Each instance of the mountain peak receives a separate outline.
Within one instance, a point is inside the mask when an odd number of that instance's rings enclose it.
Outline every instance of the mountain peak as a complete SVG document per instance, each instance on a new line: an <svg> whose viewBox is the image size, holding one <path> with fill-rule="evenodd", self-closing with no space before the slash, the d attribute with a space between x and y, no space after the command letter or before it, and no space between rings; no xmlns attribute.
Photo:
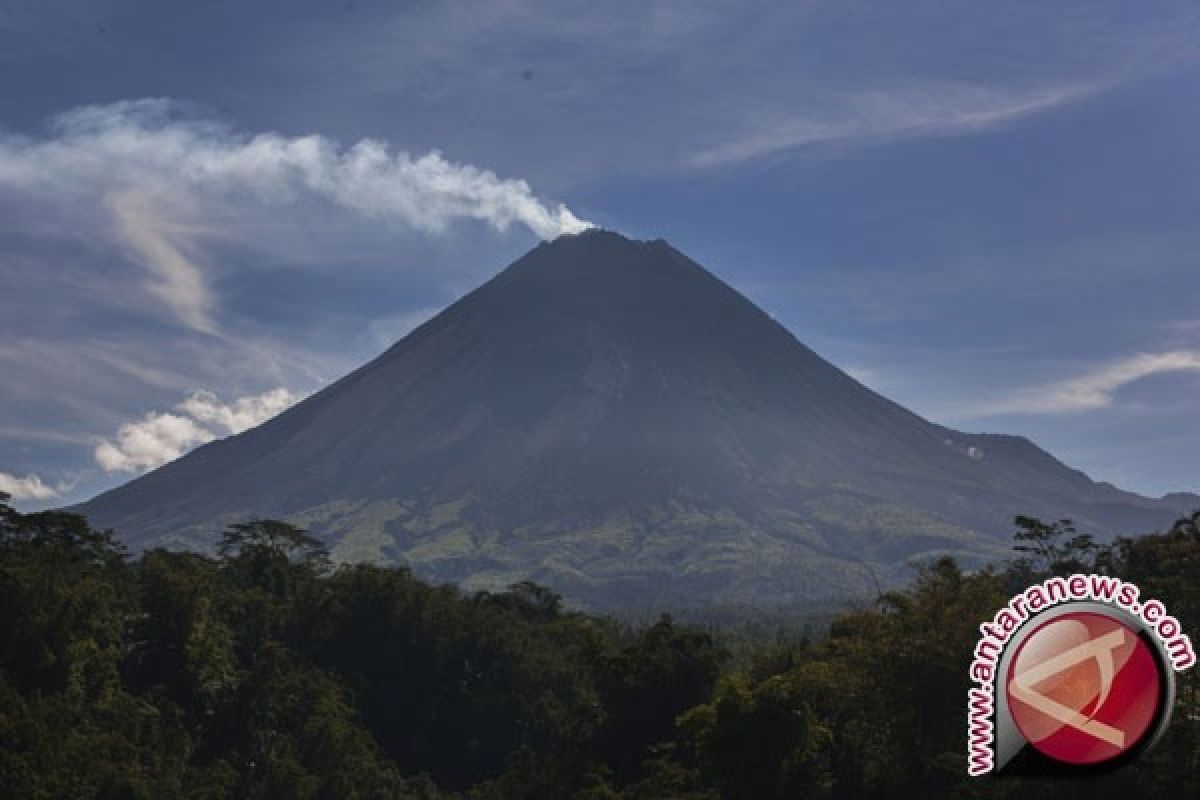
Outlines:
<svg viewBox="0 0 1200 800"><path fill-rule="evenodd" d="M728 299L741 299L739 295L661 239L647 241L631 239L619 233L603 229L590 229L580 233L563 235L552 241L541 243L500 273L494 280L479 289L480 293L498 302L522 305L528 311L552 302L564 309L592 306L599 302L643 308L655 298L666 304L664 311L677 300L707 287L710 300L716 301L721 293Z"/></svg>
<svg viewBox="0 0 1200 800"><path fill-rule="evenodd" d="M617 240L630 243L639 243L640 241L626 236L615 230L597 226L593 226L576 232L562 234L543 244L564 243L574 241L586 241Z"/></svg>
<svg viewBox="0 0 1200 800"><path fill-rule="evenodd" d="M601 228L544 242L368 364L258 428L212 443L83 506L98 526L115 528L132 546L209 546L223 525L252 516L286 518L326 538L338 560L404 561L425 577L489 589L530 578L593 605L685 606L713 602L777 603L839 597L867 585L867 575L904 575L906 560L949 551L976 563L1005 555L1012 516L1068 517L1098 535L1163 527L1176 517L1171 505L1094 484L1031 444L987 437L977 458L979 437L940 428L869 390L808 349L748 299L662 240L638 241Z"/></svg>
<svg viewBox="0 0 1200 800"><path fill-rule="evenodd" d="M598 227L592 227L576 233L565 233L549 241L543 241L535 250L543 250L561 254L589 250L601 249L612 253L642 250L652 250L678 252L663 239L643 240L632 238L614 230Z"/></svg>

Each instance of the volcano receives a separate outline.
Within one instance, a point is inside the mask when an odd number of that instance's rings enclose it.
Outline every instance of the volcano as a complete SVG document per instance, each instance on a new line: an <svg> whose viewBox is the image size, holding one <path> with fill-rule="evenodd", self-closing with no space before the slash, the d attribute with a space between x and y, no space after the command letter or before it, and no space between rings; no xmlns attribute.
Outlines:
<svg viewBox="0 0 1200 800"><path fill-rule="evenodd" d="M1074 519L1082 530L1102 536L1161 528L1200 502L1194 495L1149 499L1088 479L1021 437L960 432L931 423L872 391L814 353L754 304L664 241L632 241L609 231L593 230L542 244L361 368L255 429L210 444L79 507L98 526L113 528L132 547L208 548L227 523L254 517L290 519L324 538L337 560L407 563L420 577L491 589L527 578L549 586L579 605L647 608L742 603L769 605L840 598L908 573L905 564L947 551L974 563L1007 555L1014 514Z"/></svg>

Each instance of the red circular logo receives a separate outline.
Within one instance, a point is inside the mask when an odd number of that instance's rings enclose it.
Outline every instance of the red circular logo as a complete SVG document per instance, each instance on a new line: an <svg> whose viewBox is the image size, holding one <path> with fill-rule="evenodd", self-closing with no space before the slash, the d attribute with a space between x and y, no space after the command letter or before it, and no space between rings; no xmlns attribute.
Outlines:
<svg viewBox="0 0 1200 800"><path fill-rule="evenodd" d="M1159 713L1164 679L1159 661L1143 638L1121 621L1100 612L1072 612L1056 617L1037 628L1021 643L1008 670L1006 689L1011 717L1025 739L1043 754L1059 762L1081 765L1098 764L1119 757L1136 747L1149 735Z"/></svg>

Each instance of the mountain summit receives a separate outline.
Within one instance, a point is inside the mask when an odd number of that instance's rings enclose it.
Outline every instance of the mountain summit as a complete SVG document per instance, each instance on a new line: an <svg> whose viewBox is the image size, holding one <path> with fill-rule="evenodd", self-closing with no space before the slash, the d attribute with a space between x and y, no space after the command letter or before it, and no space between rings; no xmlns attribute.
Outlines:
<svg viewBox="0 0 1200 800"><path fill-rule="evenodd" d="M99 526L113 527L133 546L207 547L225 523L253 516L287 518L326 538L338 559L409 563L420 576L493 588L529 578L564 592L570 600L602 607L696 605L714 602L776 603L845 596L916 557L948 551L979 560L1004 554L1015 513L1073 518L1086 530L1104 534L1144 531L1167 525L1198 498L1152 500L1093 482L1020 437L962 433L932 424L863 386L813 352L743 296L663 241L632 241L610 231L592 230L540 245L368 364L260 427L211 444L80 507Z"/></svg>

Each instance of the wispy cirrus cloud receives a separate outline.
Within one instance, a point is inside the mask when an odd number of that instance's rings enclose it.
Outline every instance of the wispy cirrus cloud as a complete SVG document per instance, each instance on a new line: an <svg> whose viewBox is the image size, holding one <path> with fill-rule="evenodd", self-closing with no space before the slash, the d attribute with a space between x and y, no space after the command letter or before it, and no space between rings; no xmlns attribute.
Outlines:
<svg viewBox="0 0 1200 800"><path fill-rule="evenodd" d="M519 224L544 239L590 227L565 206L545 203L524 180L501 178L490 170L450 161L437 151L415 156L375 139L363 139L347 148L322 135L287 137L272 133L246 134L217 121L182 117L171 101L150 99L79 108L54 118L47 138L0 137L0 190L84 208L73 224L99 219L105 235L148 275L145 290L193 330L215 333L214 301L205 267L205 244L231 234L211 220L236 216L236 209L285 208L317 200L360 219L438 234L456 220L477 220L501 232Z"/></svg>
<svg viewBox="0 0 1200 800"><path fill-rule="evenodd" d="M780 111L759 115L741 132L691 155L689 163L700 167L739 163L809 145L852 141L865 142L929 136L959 135L985 130L1086 98L1105 88L1105 83L1059 85L1020 91L954 84L907 87L897 90L861 91L819 103L798 112Z"/></svg>
<svg viewBox="0 0 1200 800"><path fill-rule="evenodd" d="M1077 377L1061 381L1019 390L1006 397L975 411L974 416L985 416L1009 414L1062 414L1084 412L1106 408L1112 405L1115 395L1121 388L1153 375L1180 372L1200 372L1200 350L1180 350L1154 354L1141 354L1111 362Z"/></svg>
<svg viewBox="0 0 1200 800"><path fill-rule="evenodd" d="M105 195L103 204L110 213L115 235L132 260L144 268L148 276L147 290L172 309L189 328L205 333L215 333L217 328L212 316L214 302L198 252L199 246L195 232L167 215L151 193L140 189L129 189Z"/></svg>
<svg viewBox="0 0 1200 800"><path fill-rule="evenodd" d="M95 447L94 456L97 464L107 472L137 472L155 468L176 459L194 447L214 440L220 435L238 434L262 423L289 407L302 398L285 388L279 387L259 395L240 398L229 404L221 402L215 394L205 391L197 391L177 405L172 412L149 411L140 419L121 425L113 438L102 439Z"/></svg>

